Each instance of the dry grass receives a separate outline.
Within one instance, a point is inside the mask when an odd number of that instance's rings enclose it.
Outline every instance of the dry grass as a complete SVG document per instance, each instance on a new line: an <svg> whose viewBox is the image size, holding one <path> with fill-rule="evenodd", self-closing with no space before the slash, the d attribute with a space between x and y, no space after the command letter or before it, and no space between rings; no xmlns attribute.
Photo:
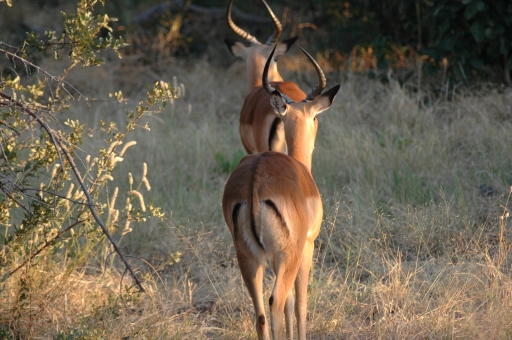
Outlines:
<svg viewBox="0 0 512 340"><path fill-rule="evenodd" d="M392 81L387 85L353 75L341 77L341 89L331 109L322 114L312 170L323 198L325 214L322 232L316 244L315 265L310 280L308 318L309 337L313 339L374 339L507 338L512 337L512 281L510 269L510 235L505 214L512 177L512 90L490 87L464 92L427 104ZM237 117L245 94L244 69L240 61L228 70L213 69L206 61L198 61L194 67L170 59L151 66L139 66L135 59L121 62L108 62L106 66L71 74L68 80L92 98L106 99L113 90L121 89L130 102L124 105L108 101L74 105L70 113L94 129L99 119L123 121L124 111L143 97L144 87L161 79L183 83L187 92L162 114L150 116L151 132L140 130L133 137L139 144L129 149L112 186L127 186L127 173L146 161L152 190L147 195L166 212L166 222L138 224L120 242L145 280L147 294L140 295L127 288L117 262L104 257L83 268L66 268L66 261L54 262L49 254L43 254L38 265L16 275L0 287L0 328L18 338L101 339L143 339L254 338L253 309L237 268L231 237L223 221L220 204L223 186L229 174L216 160L216 153L230 161L242 148L238 135ZM313 84L312 75L298 69L287 72L285 78ZM84 140L85 151L105 145L100 139ZM332 74L328 86L339 83ZM492 188L492 195L485 192L483 185ZM270 274L265 285L272 284Z"/></svg>

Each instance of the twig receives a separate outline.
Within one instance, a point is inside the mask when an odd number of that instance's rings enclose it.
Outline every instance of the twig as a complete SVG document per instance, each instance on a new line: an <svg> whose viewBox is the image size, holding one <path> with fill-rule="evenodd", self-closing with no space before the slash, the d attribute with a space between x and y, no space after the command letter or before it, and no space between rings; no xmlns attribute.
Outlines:
<svg viewBox="0 0 512 340"><path fill-rule="evenodd" d="M63 168L64 170L64 165L62 157L60 152L57 146L57 144L54 138L54 131L39 117L33 112L20 103L11 98L10 96L0 91L0 97L7 99L15 105L15 106L20 108L34 118L47 132L52 140L52 141L55 146L60 160L62 170Z"/></svg>
<svg viewBox="0 0 512 340"><path fill-rule="evenodd" d="M1 120L0 119L0 124L5 126L9 129L15 133L19 136L21 135L19 131L18 131L13 127L7 124L5 121ZM0 104L1 106L1 102Z"/></svg>
<svg viewBox="0 0 512 340"><path fill-rule="evenodd" d="M17 204L18 204L18 206L22 208L30 215L31 215L31 212L20 202L7 191L9 190L4 190L3 185L4 184L0 183L0 190L8 197Z"/></svg>
<svg viewBox="0 0 512 340"><path fill-rule="evenodd" d="M65 199L73 203L84 205L90 205L88 204L90 203L77 201L70 198L64 196L55 192L50 191L41 189L29 188L20 188L16 186L16 187L20 192L31 191L35 191L42 192L58 197ZM99 206L99 204L93 204L93 206Z"/></svg>
<svg viewBox="0 0 512 340"><path fill-rule="evenodd" d="M103 222L98 215L94 207L94 202L82 178L81 174L76 165L72 156L64 142L58 134L52 129L39 117L33 112L25 107L20 103L14 100L10 96L0 91L0 96L11 101L15 106L21 108L25 112L36 119L43 129L47 131L51 140L55 147L59 156L61 163L61 168L64 169L64 165L60 150L63 152L68 162L88 201L88 207L97 223L98 223L125 265L135 282L141 292L145 291L140 281L127 261L125 257L115 241L110 234Z"/></svg>
<svg viewBox="0 0 512 340"><path fill-rule="evenodd" d="M63 87L66 93L73 98L74 98L72 94L64 87L61 85L64 84L69 85L72 89L76 91L81 97L85 98L85 96L73 86L69 83L58 77L52 75L45 70L38 66L15 54L0 48L0 52L2 52L12 57L16 58L20 60L25 64L23 65L29 65L35 68L40 72L41 72L57 83L59 87Z"/></svg>
<svg viewBox="0 0 512 340"><path fill-rule="evenodd" d="M2 41L0 41L0 46L5 46L12 49L19 50L20 48L21 47L16 47L8 44Z"/></svg>
<svg viewBox="0 0 512 340"><path fill-rule="evenodd" d="M126 259L119 247L98 215L94 207L93 201L77 167L69 151L59 138L57 141L70 165L75 175L75 176L88 200L89 204L89 208L93 216L97 223L98 223L118 254L135 281L141 292L145 291L140 280L138 278Z"/></svg>
<svg viewBox="0 0 512 340"><path fill-rule="evenodd" d="M17 271L23 267L31 260L40 253L47 247L52 244L61 236L72 228L76 226L81 223L85 222L84 220L80 220L62 230L52 239L45 242L43 246L34 253L19 266L8 274L8 276L10 276L17 272Z"/></svg>

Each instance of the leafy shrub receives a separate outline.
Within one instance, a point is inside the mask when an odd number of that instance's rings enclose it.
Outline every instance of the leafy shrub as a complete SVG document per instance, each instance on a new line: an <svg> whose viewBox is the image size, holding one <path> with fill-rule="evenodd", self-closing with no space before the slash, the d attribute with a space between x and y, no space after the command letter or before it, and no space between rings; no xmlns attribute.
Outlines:
<svg viewBox="0 0 512 340"><path fill-rule="evenodd" d="M486 77L512 85L510 78L510 68L512 64L512 37L509 33L512 29L512 5L509 1L497 0L490 1L474 0L440 1L414 1L407 2L395 0L383 1L345 1L341 3L336 1L328 0L319 3L324 13L331 20L321 20L329 32L327 46L336 46L347 51L358 45L369 45L373 47L380 68L385 68L392 57L388 51L394 46L408 46L422 55L426 61L425 65L428 71L432 73L446 68L446 72L456 80L465 82L476 77Z"/></svg>
<svg viewBox="0 0 512 340"><path fill-rule="evenodd" d="M30 74L30 69L36 70L43 78L23 77L18 73L0 75L0 209L0 226L4 240L0 248L0 292L6 280L18 281L19 292L12 320L16 338L24 338L16 327L16 318L27 312L31 283L25 276L32 271L43 271L39 268L48 258L70 270L91 261L98 252L111 252L105 244L107 239L124 262L141 290L140 282L128 264L112 235L123 235L131 231L130 222L164 217L159 208L145 202L143 192L150 190L145 163L140 182L135 184L130 173L128 197L124 205L117 202L119 188L111 189L117 165L122 162L126 149L137 142L128 140L131 132L140 126L145 113L159 111L177 95L169 85L161 80L148 90L147 98L126 114L125 126L117 126L114 122L100 121L98 129L88 128L77 119L66 118L65 111L72 111L77 101L87 100L85 95L64 79L71 69L78 66L83 68L101 65L104 61L98 56L102 50L117 51L125 45L122 39L116 39L110 34L105 38L99 37L100 30L109 29L109 24L113 19L105 15L93 16L92 12L97 0L79 0L76 14L63 14L65 30L59 36L54 32L46 32L45 38L30 33L24 45L17 47L0 41L0 50L14 70L22 65ZM28 54L46 53L52 51L56 56L68 56L70 65L57 76L29 61ZM84 155L81 145L85 132L90 138L107 139L103 147ZM120 91L110 94L111 101L125 101ZM2 330L1 336L8 337L11 331ZM25 275L17 275L21 267Z"/></svg>

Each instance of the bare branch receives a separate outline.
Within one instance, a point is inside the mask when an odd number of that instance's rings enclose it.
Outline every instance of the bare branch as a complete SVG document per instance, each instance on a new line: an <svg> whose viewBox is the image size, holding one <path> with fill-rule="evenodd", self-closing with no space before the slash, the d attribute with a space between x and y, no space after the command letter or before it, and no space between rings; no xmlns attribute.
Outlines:
<svg viewBox="0 0 512 340"><path fill-rule="evenodd" d="M20 192L31 191L43 192L51 195L65 199L73 203L74 203L82 205L91 205L87 202L82 202L78 201L68 198L63 195L59 194L55 192L40 189L30 188L20 188L16 186L16 187ZM99 204L93 204L93 206L99 206Z"/></svg>
<svg viewBox="0 0 512 340"><path fill-rule="evenodd" d="M68 231L79 224L85 222L84 220L80 220L62 230L53 238L50 240L45 241L44 245L34 253L30 255L28 259L27 259L20 265L15 269L8 273L8 276L10 276L17 272L18 270L22 268L31 260L40 253L47 247L51 245L66 232Z"/></svg>
<svg viewBox="0 0 512 340"><path fill-rule="evenodd" d="M4 190L4 188L1 182L0 183L0 190L10 199L16 203L19 207L23 209L30 215L31 215L31 213L23 204L10 194L8 190Z"/></svg>
<svg viewBox="0 0 512 340"><path fill-rule="evenodd" d="M37 114L33 112L20 103L14 100L8 95L0 91L0 97L7 99L15 105L15 106L20 108L34 118L47 132L52 140L53 143L55 147L59 157L61 165L61 168L64 169L64 165L62 157L54 137L55 131L48 126L41 118L37 116Z"/></svg>
<svg viewBox="0 0 512 340"><path fill-rule="evenodd" d="M0 46L5 46L12 49L17 50L18 50L21 48L13 46L6 43L2 41L0 41Z"/></svg>
<svg viewBox="0 0 512 340"><path fill-rule="evenodd" d="M116 242L111 235L103 222L97 214L96 210L94 208L93 200L90 195L88 190L74 161L74 160L66 146L58 138L58 142L75 175L75 176L88 200L89 204L89 208L93 216L97 223L98 223L118 254L125 265L127 270L129 271L138 287L141 292L145 291L140 280L138 278L126 259Z"/></svg>
<svg viewBox="0 0 512 340"><path fill-rule="evenodd" d="M87 187L85 184L70 152L65 144L66 141L59 136L56 131L50 128L38 115L22 105L22 104L14 100L8 95L0 91L0 97L7 99L17 107L21 109L35 119L48 134L58 153L61 163L61 168L64 169L64 165L60 150L63 152L69 164L87 199L88 207L96 221L113 246L133 278L140 291L144 292L145 291L140 281L126 259L116 242L110 234L107 228L98 215L94 207L95 205Z"/></svg>
<svg viewBox="0 0 512 340"><path fill-rule="evenodd" d="M0 124L5 126L9 129L15 133L19 136L21 135L19 131L18 131L13 127L7 124L5 121L1 120L0 119ZM2 104L1 102L0 105Z"/></svg>
<svg viewBox="0 0 512 340"><path fill-rule="evenodd" d="M85 96L73 86L69 83L58 77L52 75L45 70L38 66L21 57L14 53L1 49L0 48L0 52L2 52L14 58L16 58L21 61L24 65L29 65L35 68L40 72L44 74L49 77L52 81L57 82L58 85L64 89L66 93L74 99L73 95L64 87L63 88L62 84L65 84L69 86L80 95L80 97L86 98L85 97Z"/></svg>

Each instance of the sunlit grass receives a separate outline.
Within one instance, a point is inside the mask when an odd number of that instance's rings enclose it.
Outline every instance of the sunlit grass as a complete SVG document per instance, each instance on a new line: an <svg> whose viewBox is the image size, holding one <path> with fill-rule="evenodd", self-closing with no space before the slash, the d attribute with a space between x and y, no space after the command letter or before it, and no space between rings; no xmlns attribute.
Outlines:
<svg viewBox="0 0 512 340"><path fill-rule="evenodd" d="M308 326L310 339L362 338L510 338L512 286L509 255L510 245L505 205L512 181L512 90L492 87L466 92L428 104L392 81L386 85L358 76L348 79L342 76L341 89L332 107L321 115L313 162L313 173L324 202L324 222L316 247L309 291ZM133 231L122 238L121 244L145 281L146 295L126 289L131 283L113 258L100 259L97 264L63 273L64 264L41 260L37 266L8 280L0 294L0 329L15 329L22 338L55 338L59 332L72 338L144 339L255 338L251 302L241 280L230 235L223 221L220 202L230 168L219 164L219 155L231 163L243 149L238 136L238 116L246 90L241 62L226 70L215 69L205 61L198 61L194 67L170 60L148 67L129 62L107 64L108 72L100 68L70 75L68 80L101 101L75 105L69 113L96 130L99 119L121 122L127 109L143 97L144 87L160 79L183 84L186 92L162 113L147 117L151 131L138 130L132 137L138 144L129 149L111 185L128 188L128 170L139 181L144 161L147 165L151 189L147 196L166 213L166 221L132 224ZM104 145L104 140L85 138L80 157L85 158L88 150ZM123 104L105 100L113 89L121 89L130 102ZM336 85L336 76L330 74L328 86ZM30 297L20 304L20 293Z"/></svg>

